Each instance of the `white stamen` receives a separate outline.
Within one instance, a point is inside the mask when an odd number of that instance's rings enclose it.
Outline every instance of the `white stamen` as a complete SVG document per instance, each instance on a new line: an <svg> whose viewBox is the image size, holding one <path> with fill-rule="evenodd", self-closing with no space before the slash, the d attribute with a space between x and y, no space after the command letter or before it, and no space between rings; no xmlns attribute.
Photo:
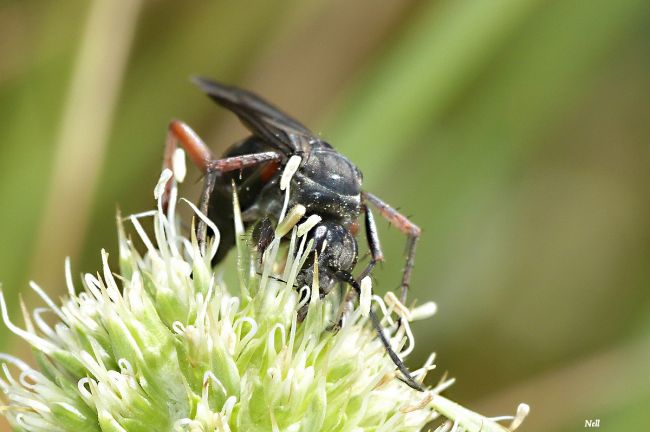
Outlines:
<svg viewBox="0 0 650 432"><path fill-rule="evenodd" d="M426 302L410 310L411 316L411 321L427 319L433 316L437 311L437 304L434 302Z"/></svg>
<svg viewBox="0 0 650 432"><path fill-rule="evenodd" d="M293 155L289 160L285 166L284 170L281 177L280 184L280 188L283 192L287 187L291 179L298 169L302 160L301 156Z"/></svg>
<svg viewBox="0 0 650 432"><path fill-rule="evenodd" d="M233 192L232 196L235 231L238 236L243 235L245 230L242 219L241 211L238 194L237 193L237 189L236 184L233 179L231 182L231 187Z"/></svg>
<svg viewBox="0 0 650 432"><path fill-rule="evenodd" d="M52 343L32 333L30 333L16 326L9 320L6 302L2 291L0 289L0 308L3 320L7 328L15 334L22 338L34 347L48 355L54 353L58 348Z"/></svg>
<svg viewBox="0 0 650 432"><path fill-rule="evenodd" d="M281 333L281 337L280 346L284 346L286 342L286 333L285 326L280 323L276 323L273 327L269 332L267 346L267 350L278 353L275 350L275 338L276 330L279 329Z"/></svg>
<svg viewBox="0 0 650 432"><path fill-rule="evenodd" d="M181 335L185 333L185 327L183 323L179 321L174 321L172 324L172 329L176 334Z"/></svg>
<svg viewBox="0 0 650 432"><path fill-rule="evenodd" d="M105 249L101 249L101 256L104 279L106 288L106 292L109 297L114 303L118 303L122 300L122 296L108 264L108 254Z"/></svg>
<svg viewBox="0 0 650 432"><path fill-rule="evenodd" d="M304 251L306 241L306 237L303 237L298 248L297 252L288 276L286 279L291 284L295 279L299 268L301 268L309 253L309 251L305 252ZM310 249L309 245L307 249Z"/></svg>
<svg viewBox="0 0 650 432"><path fill-rule="evenodd" d="M415 346L415 339L413 334L410 328L409 322L405 320L401 321L401 326L405 329L407 340L409 344L407 348L402 350L400 353L401 357L404 358L408 356L413 350Z"/></svg>
<svg viewBox="0 0 650 432"><path fill-rule="evenodd" d="M85 283L85 287L89 293L93 296L95 300L100 301L102 300L102 283L93 275L89 273L86 273L83 279ZM81 300L83 292L79 296Z"/></svg>
<svg viewBox="0 0 650 432"><path fill-rule="evenodd" d="M56 406L57 405L61 407L67 411L73 414L81 419L85 419L86 417L76 408L70 404L66 402L56 402Z"/></svg>
<svg viewBox="0 0 650 432"><path fill-rule="evenodd" d="M373 295L372 298L379 306L383 314L384 319L386 319L387 322L389 326L394 326L395 324L388 311L386 305L384 301L381 297L377 295Z"/></svg>
<svg viewBox="0 0 650 432"><path fill-rule="evenodd" d="M174 184L171 189L170 194L167 212L167 216L169 233L170 240L169 242L171 247L174 252L178 255L177 246L178 238L176 222L176 205L177 201L178 189L176 185Z"/></svg>
<svg viewBox="0 0 650 432"><path fill-rule="evenodd" d="M33 317L36 324L39 330L46 336L52 340L57 339L57 335L41 316L42 312L51 312L51 309L47 308L36 308L33 312ZM33 329L28 331L35 333Z"/></svg>
<svg viewBox="0 0 650 432"><path fill-rule="evenodd" d="M157 215L159 211L155 210L149 210L151 211L146 211L132 214L127 217L121 219L124 221L129 220L133 218L138 219L140 219L148 217L153 217Z"/></svg>
<svg viewBox="0 0 650 432"><path fill-rule="evenodd" d="M530 406L525 403L520 403L517 409L517 411L513 420L509 426L508 429L512 431L516 430L522 423L529 413L530 411Z"/></svg>
<svg viewBox="0 0 650 432"><path fill-rule="evenodd" d="M219 245L220 240L220 236L219 231L214 222L207 217L207 215L203 214L194 204L187 200L183 198L180 199L188 204L197 216L213 231L214 235L214 239L210 245L211 248L207 256L211 259L216 255L217 249Z"/></svg>
<svg viewBox="0 0 650 432"><path fill-rule="evenodd" d="M165 190L167 183L173 176L172 170L165 168L162 172L160 176L159 180L154 189L154 197L157 201L160 198Z"/></svg>
<svg viewBox="0 0 650 432"><path fill-rule="evenodd" d="M326 238L323 242L320 252L320 254L323 254L328 245L328 241Z"/></svg>
<svg viewBox="0 0 650 432"><path fill-rule="evenodd" d="M299 225L298 228L297 233L298 237L300 237L304 235L308 232L316 225L322 220L321 216L315 214L309 216L306 221Z"/></svg>
<svg viewBox="0 0 650 432"><path fill-rule="evenodd" d="M308 303L310 299L310 289L311 288L306 285L302 286L299 291L299 296L298 296L300 300L296 307L296 311L297 310L301 309L304 305Z"/></svg>
<svg viewBox="0 0 650 432"><path fill-rule="evenodd" d="M424 397L418 402L414 404L406 405L400 408L400 412L405 413L407 413L419 410L425 408L433 399L433 395L429 393L426 393Z"/></svg>
<svg viewBox="0 0 650 432"><path fill-rule="evenodd" d="M437 386L430 390L429 390L431 393L438 394L444 391L455 383L455 378L450 378L450 379L443 381L437 385Z"/></svg>
<svg viewBox="0 0 650 432"><path fill-rule="evenodd" d="M65 260L65 279L68 292L69 296L72 298L74 297L76 292L74 286L71 270L71 262L70 257L66 257Z"/></svg>
<svg viewBox="0 0 650 432"><path fill-rule="evenodd" d="M363 317L368 317L370 311L372 292L372 285L370 277L366 276L361 280L360 287L360 291L361 291L359 300L360 310Z"/></svg>
<svg viewBox="0 0 650 432"><path fill-rule="evenodd" d="M292 156L286 166L281 178L281 190L285 191L283 204L278 220L281 221L284 219L287 209L289 201L290 195L290 181L293 176L297 170L300 164L300 158L297 156Z"/></svg>
<svg viewBox="0 0 650 432"><path fill-rule="evenodd" d="M37 390L38 386L38 379L39 375L35 370L29 369L31 370L22 371L18 377L18 381L22 386L31 391Z"/></svg>
<svg viewBox="0 0 650 432"><path fill-rule="evenodd" d="M128 360L124 358L120 358L117 363L120 368L122 372L133 376L134 372L133 368L131 364Z"/></svg>
<svg viewBox="0 0 650 432"><path fill-rule="evenodd" d="M34 391L38 388L38 377L41 376L39 373L32 369L21 372L18 378L18 382L24 387L29 390Z"/></svg>
<svg viewBox="0 0 650 432"><path fill-rule="evenodd" d="M45 404L37 400L31 398L15 395L13 395L12 399L17 402L19 402L27 407L31 410L42 413L47 413L47 414L51 413L50 408ZM28 428L29 431L34 429ZM28 417L33 418L34 417Z"/></svg>
<svg viewBox="0 0 650 432"><path fill-rule="evenodd" d="M286 351L290 357L292 355L295 342L297 327L297 314L293 314L291 321L290 328L289 340Z"/></svg>
<svg viewBox="0 0 650 432"><path fill-rule="evenodd" d="M187 170L186 167L185 153L181 148L177 148L172 156L172 167L175 179L178 183L182 183L185 178Z"/></svg>
<svg viewBox="0 0 650 432"><path fill-rule="evenodd" d="M309 240L304 248L303 247L306 237L303 237L299 248L299 252L304 250L304 252L298 254L297 257L299 257L297 260L299 264L297 268L303 268L304 264L311 254L312 248L313 250L314 239ZM292 285L295 280L297 273L293 273L293 277L288 279L290 285ZM318 276L318 270L317 263L315 263L314 268L315 275ZM318 284L317 286L316 293L318 293ZM317 257L315 257L315 261L317 261Z"/></svg>
<svg viewBox="0 0 650 432"><path fill-rule="evenodd" d="M64 315L59 308L41 288L33 281L29 281L29 285L41 298L48 306L63 322L67 323L67 319Z"/></svg>
<svg viewBox="0 0 650 432"><path fill-rule="evenodd" d="M18 387L19 385L11 373L7 364L2 362L1 367L3 372L6 379L7 379L8 383L3 382L3 386L8 387L6 386L10 385L14 387Z"/></svg>
<svg viewBox="0 0 650 432"><path fill-rule="evenodd" d="M0 360L6 362L8 362L19 368L22 371L30 370L31 368L29 365L20 359L11 355L4 353L0 353Z"/></svg>
<svg viewBox="0 0 650 432"><path fill-rule="evenodd" d="M278 225L275 231L276 237L283 237L291 231L295 225L299 222L306 212L306 207L300 204L297 204L290 210L286 217L281 220Z"/></svg>
<svg viewBox="0 0 650 432"><path fill-rule="evenodd" d="M150 239L139 222L137 218L131 216L129 218L136 231L146 247L151 256L153 257L157 256L157 251Z"/></svg>
<svg viewBox="0 0 650 432"><path fill-rule="evenodd" d="M244 322L248 323L251 327L251 328L243 338L240 334L239 348L240 351L244 349L247 345L250 340L254 337L257 332L258 328L258 324L253 318L247 317L241 317L233 324L233 329L236 329L242 326Z"/></svg>
<svg viewBox="0 0 650 432"><path fill-rule="evenodd" d="M417 377L419 382L422 383L426 377L427 373L432 370L436 368L434 363L435 359L435 353L431 353L427 359L422 367L412 372L412 377Z"/></svg>
<svg viewBox="0 0 650 432"><path fill-rule="evenodd" d="M96 358L87 351L81 351L79 354L79 359L93 376L99 380L100 380L106 376L106 370L99 358Z"/></svg>
<svg viewBox="0 0 650 432"><path fill-rule="evenodd" d="M221 412L222 415L226 417L226 419L230 419L232 412L237 401L237 397L235 396L230 396L226 401L223 406Z"/></svg>
<svg viewBox="0 0 650 432"><path fill-rule="evenodd" d="M211 278L206 296L204 301L198 304L199 308L197 315L196 324L204 325L209 304L211 298L213 294L214 285L215 279L214 280L214 273Z"/></svg>
<svg viewBox="0 0 650 432"><path fill-rule="evenodd" d="M411 313L409 309L404 305L400 301L393 292L390 291L385 294L384 298L385 302L390 306L388 307L395 309L397 314L401 317L411 322Z"/></svg>
<svg viewBox="0 0 650 432"><path fill-rule="evenodd" d="M509 420L513 420L515 417L511 415L503 415L505 416L488 417L489 420L496 422L504 421Z"/></svg>
<svg viewBox="0 0 650 432"><path fill-rule="evenodd" d="M77 384L77 387L82 397L87 401L92 401L92 393L87 389L86 385L90 386L92 379L88 377L80 378Z"/></svg>

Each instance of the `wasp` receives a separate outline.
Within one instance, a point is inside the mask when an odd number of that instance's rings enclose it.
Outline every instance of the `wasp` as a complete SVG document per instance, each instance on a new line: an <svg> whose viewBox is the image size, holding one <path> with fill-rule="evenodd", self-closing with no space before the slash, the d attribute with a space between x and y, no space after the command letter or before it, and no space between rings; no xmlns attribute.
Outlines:
<svg viewBox="0 0 650 432"><path fill-rule="evenodd" d="M325 297L337 283L349 284L359 296L360 290L359 280L370 274L377 263L384 259L371 206L407 237L406 260L400 284L400 300L405 303L414 262L417 241L421 232L420 228L399 212L376 196L362 189L363 174L350 160L299 122L253 93L239 88L203 78L193 78L194 83L216 103L235 114L252 135L226 149L222 157L217 158L199 136L184 122L174 120L169 123L164 160L165 167L172 168L172 156L179 143L205 177L198 208L216 225L220 233L220 245L212 264L220 262L235 244L234 217L232 203L233 192L237 192L243 221L247 227L262 223L262 232L269 232L269 224L277 223L284 204L284 194L279 186L283 169L293 156L300 156L300 164L290 181L289 208L299 204L305 207L303 219L316 214L321 220L307 232L308 240L314 241L312 250L321 252L317 256L320 297ZM422 387L413 377L390 345L375 313L371 309L370 318L378 336L392 360L403 375L402 382L422 392ZM370 261L356 279L352 274L359 252L356 238L359 228L359 220L363 215L366 241L370 252ZM314 274L314 262L307 259L295 279L298 286L311 285ZM198 243L204 245L208 234L207 224L199 222L197 232ZM299 318L303 319L307 309L298 312ZM346 298L348 304L354 299Z"/></svg>

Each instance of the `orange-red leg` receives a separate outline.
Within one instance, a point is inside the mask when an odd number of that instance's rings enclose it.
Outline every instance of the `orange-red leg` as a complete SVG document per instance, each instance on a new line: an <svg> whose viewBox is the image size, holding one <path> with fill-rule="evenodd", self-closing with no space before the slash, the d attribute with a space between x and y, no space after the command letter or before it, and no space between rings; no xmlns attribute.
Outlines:
<svg viewBox="0 0 650 432"><path fill-rule="evenodd" d="M405 304L412 271L415 259L416 244L418 239L421 234L421 229L406 217L376 196L367 192L362 192L362 199L374 205L379 211L382 216L389 221L389 223L398 229L407 236L407 244L406 248L407 254L405 266L403 272L400 288L401 292L400 301Z"/></svg>
<svg viewBox="0 0 650 432"><path fill-rule="evenodd" d="M164 155L163 167L173 169L173 155L179 143L184 148L191 160L205 175L205 179L199 205L200 211L207 215L210 197L215 186L217 177L219 173L227 172L255 166L265 162L278 162L282 161L282 155L273 151L242 155L219 159L215 159L211 151L199 136L184 122L173 120L169 125ZM207 225L200 219L197 228L197 238L203 251L207 234ZM171 179L165 189L162 201L164 210L167 208L171 186Z"/></svg>

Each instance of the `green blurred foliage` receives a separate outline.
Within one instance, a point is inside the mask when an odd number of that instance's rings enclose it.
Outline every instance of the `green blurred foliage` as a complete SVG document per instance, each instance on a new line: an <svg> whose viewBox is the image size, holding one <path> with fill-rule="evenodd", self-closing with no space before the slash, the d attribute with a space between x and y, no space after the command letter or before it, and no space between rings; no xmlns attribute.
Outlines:
<svg viewBox="0 0 650 432"><path fill-rule="evenodd" d="M583 430L585 419L602 418L601 430L639 430L650 427L648 355L650 289L650 177L650 48L648 3L642 0L620 0L370 1L186 2L160 1L131 4L133 29L111 24L110 10L127 0L53 3L37 0L0 2L0 281L18 320L18 294L32 277L52 293L63 293L63 257L71 254L75 273L97 270L100 248L116 251L114 216L117 205L126 214L151 208L151 191L159 171L166 126L171 117L188 121L218 153L244 133L231 116L216 108L187 82L190 75L202 74L253 89L313 127L359 165L365 176L365 187L406 212L423 228L410 298L438 301L439 315L416 326L418 349L408 363L419 364L431 350L438 352L439 373L447 369L459 381L448 393L490 416L510 412L519 401L529 402L533 411L523 430ZM382 225L386 264L376 272L379 293L396 288L402 263L403 237ZM70 90L82 79L100 95L105 81L120 83L114 101L93 100L102 110L84 110L74 120L65 118L75 100ZM128 54L123 68L101 50L83 76L82 46L93 52L93 41L123 33ZM60 143L62 129L92 125L107 120L108 133L98 128L83 156ZM68 175L80 192L70 195L57 181L56 173ZM23 349L2 329L2 351ZM189 182L184 195L197 198L197 186ZM102 167L81 175L84 165ZM50 242L48 233L67 233ZM37 303L25 290L29 305Z"/></svg>

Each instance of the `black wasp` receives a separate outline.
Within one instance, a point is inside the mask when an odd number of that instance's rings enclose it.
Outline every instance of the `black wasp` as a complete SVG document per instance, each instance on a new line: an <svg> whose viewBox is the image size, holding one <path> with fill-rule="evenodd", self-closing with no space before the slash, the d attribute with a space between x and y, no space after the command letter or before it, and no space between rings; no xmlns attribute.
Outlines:
<svg viewBox="0 0 650 432"><path fill-rule="evenodd" d="M407 256L401 282L401 302L405 303L420 229L397 211L374 195L362 190L362 174L352 162L300 123L254 94L244 90L202 78L195 78L194 82L213 100L236 115L253 135L229 147L222 158L216 158L197 134L183 122L175 121L170 122L165 154L165 166L171 168L171 158L178 142L182 145L193 162L206 175L199 206L217 226L221 235L221 242L214 263L220 262L235 243L232 203L232 185L236 184L243 220L248 226L264 221L277 223L284 199L279 183L283 168L293 155L301 156L301 163L290 184L289 209L299 203L306 208L304 218L316 213L323 219L308 232L308 239L314 239L314 251L318 251L320 295L325 297L337 283L348 283L360 294L359 280L366 276L383 257L375 223L369 204L375 206L383 217L407 236ZM358 229L358 218L362 213L365 220L365 233L372 259L357 279L351 273L358 259L358 247L355 239ZM423 390L421 385L416 382L388 342L375 313L371 309L370 317L377 333L391 358L404 376L403 382L418 390ZM311 285L314 262L307 259L297 278L298 286ZM197 234L200 243L204 244L207 236L207 226L199 222Z"/></svg>

